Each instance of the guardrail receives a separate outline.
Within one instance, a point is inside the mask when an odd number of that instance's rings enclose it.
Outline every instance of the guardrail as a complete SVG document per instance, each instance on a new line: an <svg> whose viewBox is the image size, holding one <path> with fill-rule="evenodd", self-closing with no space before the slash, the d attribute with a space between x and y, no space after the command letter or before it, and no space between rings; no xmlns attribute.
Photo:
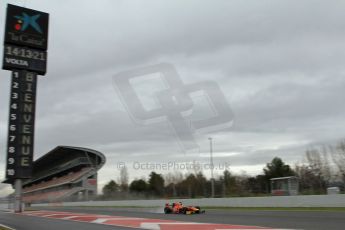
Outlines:
<svg viewBox="0 0 345 230"><path fill-rule="evenodd" d="M12 204L0 203L0 210L7 210L13 207L13 205Z"/></svg>
<svg viewBox="0 0 345 230"><path fill-rule="evenodd" d="M133 207L161 207L168 202L181 201L185 205L196 205L212 207L345 207L345 194L339 194L337 195L319 195L297 196L287 196L265 197L256 197L234 198L213 198L191 199L176 199L172 200L168 199L150 200L130 200L108 201L98 201L76 202L64 202L59 205L62 206L117 206L126 207L124 206ZM51 204L36 204L32 206L47 206Z"/></svg>

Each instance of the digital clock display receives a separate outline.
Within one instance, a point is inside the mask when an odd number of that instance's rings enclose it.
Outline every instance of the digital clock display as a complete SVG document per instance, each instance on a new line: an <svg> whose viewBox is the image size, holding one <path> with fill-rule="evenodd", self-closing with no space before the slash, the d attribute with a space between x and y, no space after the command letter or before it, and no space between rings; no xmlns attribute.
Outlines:
<svg viewBox="0 0 345 230"><path fill-rule="evenodd" d="M47 56L47 52L41 50L24 47L5 44L4 48L3 69L9 70L18 69L23 69L35 72L42 75L46 74Z"/></svg>
<svg viewBox="0 0 345 230"><path fill-rule="evenodd" d="M46 52L44 52L39 50L27 49L27 48L12 46L9 45L5 46L5 54L8 55L24 58L46 61Z"/></svg>

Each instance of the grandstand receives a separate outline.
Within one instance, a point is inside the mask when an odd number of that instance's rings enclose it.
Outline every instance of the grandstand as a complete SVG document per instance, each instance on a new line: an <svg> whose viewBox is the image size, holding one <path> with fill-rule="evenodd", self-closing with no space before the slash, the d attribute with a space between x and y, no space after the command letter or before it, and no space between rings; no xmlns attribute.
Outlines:
<svg viewBox="0 0 345 230"><path fill-rule="evenodd" d="M67 201L86 200L92 199L97 193L97 172L105 163L105 156L101 153L94 150L84 148L67 146L58 146L37 160L33 164L33 177L23 182L23 202L27 204L35 203Z"/></svg>

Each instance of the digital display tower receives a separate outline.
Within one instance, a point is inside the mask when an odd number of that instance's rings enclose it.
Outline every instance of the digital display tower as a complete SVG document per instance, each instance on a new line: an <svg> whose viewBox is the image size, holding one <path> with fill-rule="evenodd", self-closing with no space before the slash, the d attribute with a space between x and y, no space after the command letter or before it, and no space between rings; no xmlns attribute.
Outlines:
<svg viewBox="0 0 345 230"><path fill-rule="evenodd" d="M35 121L36 99L37 75L45 75L46 71L47 61L48 34L49 14L44 12L8 4L6 18L4 42L3 63L2 67L3 69L12 71L11 81L9 117L7 149L6 176L5 182L13 185L15 189L15 212L21 212L22 179L31 178L34 149L34 141Z"/></svg>

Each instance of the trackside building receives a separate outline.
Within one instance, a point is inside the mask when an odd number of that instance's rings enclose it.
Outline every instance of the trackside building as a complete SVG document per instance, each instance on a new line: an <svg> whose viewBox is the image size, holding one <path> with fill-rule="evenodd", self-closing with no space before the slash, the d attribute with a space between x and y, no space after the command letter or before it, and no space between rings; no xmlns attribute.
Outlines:
<svg viewBox="0 0 345 230"><path fill-rule="evenodd" d="M40 158L34 161L32 178L24 181L23 186L23 202L27 204L49 202L87 200L92 199L97 193L97 171L104 165L106 160L103 154L94 150L85 148L68 146L58 146Z"/></svg>

